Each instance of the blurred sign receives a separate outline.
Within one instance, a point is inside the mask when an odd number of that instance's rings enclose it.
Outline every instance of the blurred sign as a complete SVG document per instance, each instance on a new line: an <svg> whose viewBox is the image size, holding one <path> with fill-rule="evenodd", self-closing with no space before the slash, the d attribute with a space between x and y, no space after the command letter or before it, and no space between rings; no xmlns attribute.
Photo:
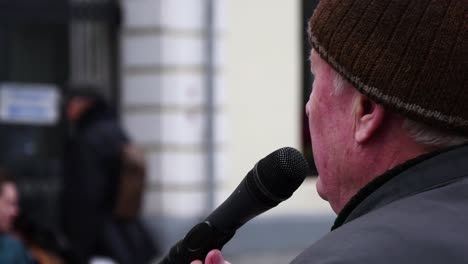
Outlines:
<svg viewBox="0 0 468 264"><path fill-rule="evenodd" d="M4 122L21 124L36 125L52 125L56 123L59 117L59 101L60 97L57 86L50 84L37 84L15 83L0 83L0 121Z"/></svg>

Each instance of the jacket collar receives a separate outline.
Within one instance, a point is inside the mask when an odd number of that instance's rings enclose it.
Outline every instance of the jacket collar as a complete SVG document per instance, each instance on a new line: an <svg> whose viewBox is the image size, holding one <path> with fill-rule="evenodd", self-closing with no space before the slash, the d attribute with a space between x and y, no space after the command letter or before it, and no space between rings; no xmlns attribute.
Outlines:
<svg viewBox="0 0 468 264"><path fill-rule="evenodd" d="M468 144L443 149L419 156L393 168L382 175L376 178L364 187L349 201L338 215L332 228L333 230L371 211L384 206L396 200L429 190L461 179L468 176Z"/></svg>

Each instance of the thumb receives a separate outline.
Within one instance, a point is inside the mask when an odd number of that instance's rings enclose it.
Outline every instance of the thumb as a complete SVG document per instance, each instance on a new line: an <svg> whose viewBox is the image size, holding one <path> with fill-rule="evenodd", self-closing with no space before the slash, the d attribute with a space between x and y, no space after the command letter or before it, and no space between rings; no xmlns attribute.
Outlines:
<svg viewBox="0 0 468 264"><path fill-rule="evenodd" d="M230 264L227 262L225 262L224 258L219 250L213 250L209 252L206 258L206 264Z"/></svg>

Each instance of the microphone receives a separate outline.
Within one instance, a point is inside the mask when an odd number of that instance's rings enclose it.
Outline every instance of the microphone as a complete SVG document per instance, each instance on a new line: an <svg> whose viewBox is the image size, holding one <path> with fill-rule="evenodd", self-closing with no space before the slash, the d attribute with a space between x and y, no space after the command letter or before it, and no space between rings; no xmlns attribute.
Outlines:
<svg viewBox="0 0 468 264"><path fill-rule="evenodd" d="M286 147L275 151L259 161L241 182L231 195L202 222L194 226L187 234L185 238L176 243L165 257L159 264L188 264L192 261L198 259L203 261L210 250L215 249L221 250L224 245L233 237L237 229L256 216L276 206L281 202L291 197L294 191L302 184L308 171L308 165L306 159L297 149Z"/></svg>

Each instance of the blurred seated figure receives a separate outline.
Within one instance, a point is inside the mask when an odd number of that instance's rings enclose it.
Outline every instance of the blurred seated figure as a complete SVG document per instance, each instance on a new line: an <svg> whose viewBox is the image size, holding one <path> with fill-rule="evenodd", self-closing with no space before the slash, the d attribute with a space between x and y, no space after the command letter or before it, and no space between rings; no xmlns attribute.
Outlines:
<svg viewBox="0 0 468 264"><path fill-rule="evenodd" d="M20 240L15 236L13 234L13 223L19 212L18 205L18 194L16 184L13 179L5 169L0 168L0 263L11 264L23 264L36 263L33 259L31 255Z"/></svg>

